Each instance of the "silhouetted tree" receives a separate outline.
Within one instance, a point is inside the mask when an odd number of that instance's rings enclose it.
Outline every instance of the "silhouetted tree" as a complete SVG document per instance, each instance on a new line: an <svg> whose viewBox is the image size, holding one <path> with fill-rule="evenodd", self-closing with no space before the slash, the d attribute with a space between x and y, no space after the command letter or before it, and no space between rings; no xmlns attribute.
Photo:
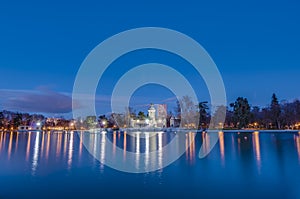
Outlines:
<svg viewBox="0 0 300 199"><path fill-rule="evenodd" d="M281 109L277 98L275 94L276 93L273 93L272 98L271 104L270 107L270 118L272 122L276 127L276 128L280 129L280 119Z"/></svg>
<svg viewBox="0 0 300 199"><path fill-rule="evenodd" d="M144 112L140 111L138 114L138 119L141 119L142 120L146 118L146 116Z"/></svg>
<svg viewBox="0 0 300 199"><path fill-rule="evenodd" d="M174 112L175 110L175 117L179 119L181 119L181 109L180 102L178 99L176 102L176 106Z"/></svg>
<svg viewBox="0 0 300 199"><path fill-rule="evenodd" d="M5 119L3 112L0 112L0 128L4 127L4 117Z"/></svg>
<svg viewBox="0 0 300 199"><path fill-rule="evenodd" d="M206 101L202 101L204 102L199 102L197 107L199 112L199 128L205 127L207 122L207 111L209 108L207 104L209 103Z"/></svg>
<svg viewBox="0 0 300 199"><path fill-rule="evenodd" d="M233 107L233 111L234 115L233 115L235 126L237 126L239 128L243 128L247 127L248 123L249 123L250 111L250 106L248 102L247 98L246 98L241 97L237 98L236 102L231 104L231 107Z"/></svg>

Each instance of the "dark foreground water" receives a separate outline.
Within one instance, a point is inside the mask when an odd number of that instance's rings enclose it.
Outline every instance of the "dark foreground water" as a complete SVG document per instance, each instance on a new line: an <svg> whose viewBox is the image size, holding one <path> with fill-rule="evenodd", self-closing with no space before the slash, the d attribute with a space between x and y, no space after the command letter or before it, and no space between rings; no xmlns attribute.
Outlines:
<svg viewBox="0 0 300 199"><path fill-rule="evenodd" d="M185 143L189 148L179 159L169 166L154 172L135 174L121 172L113 169L101 163L90 154L81 141L80 137L88 136L89 142L94 145L89 149L99 150L99 159L103 162L109 158L107 154L116 155L116 146L123 149L123 164L140 164L138 159L133 162L127 162L128 153L138 151L142 153L155 150L160 145L164 145L174 138L174 133L170 132L157 134L147 139L132 136L122 133L98 133L94 134L70 132L69 133L57 132L6 133L2 132L0 136L0 199L7 198L140 198L233 198L287 198L300 198L300 133L294 133L219 133L220 140L206 158L198 159L199 150L205 138L205 134L199 133L193 143L193 133L184 133ZM154 161L156 165L165 158L161 156L149 161L145 160L142 165L146 166ZM107 149L105 141L107 137L114 145L111 149Z"/></svg>

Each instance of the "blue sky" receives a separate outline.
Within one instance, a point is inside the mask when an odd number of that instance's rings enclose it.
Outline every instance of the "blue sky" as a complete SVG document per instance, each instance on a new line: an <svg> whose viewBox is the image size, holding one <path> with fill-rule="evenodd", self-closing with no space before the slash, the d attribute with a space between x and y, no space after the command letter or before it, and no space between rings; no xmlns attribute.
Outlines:
<svg viewBox="0 0 300 199"><path fill-rule="evenodd" d="M7 109L17 109L22 108L22 102L32 104L23 111L31 111L63 114L70 111L70 95L77 72L82 62L90 51L102 41L115 34L133 28L152 26L170 28L181 32L193 38L203 46L214 60L220 71L226 87L228 102L232 102L239 96L247 97L252 105L264 106L268 104L274 91L280 99L292 100L300 97L298 80L300 72L300 26L300 4L297 0L278 1L157 1L84 1L80 2L68 1L5 1L0 4L0 69L1 73L0 84L0 106ZM110 86L121 74L120 67L129 68L147 61L163 62L185 71L187 77L199 91L198 97L204 100L209 100L206 89L201 77L195 76L192 69L176 57L164 52L151 51L132 53L117 60L111 67L103 81ZM148 103L148 101L162 102L172 97L171 93L154 85L137 90L136 96L142 96L148 100L138 100L138 103ZM108 112L104 98L110 95L109 86L103 87L99 86L98 90L99 100L97 105L99 112ZM34 104L46 104L51 107L44 110ZM153 91L160 94L156 97L148 91ZM61 107L54 103L55 100L60 101Z"/></svg>

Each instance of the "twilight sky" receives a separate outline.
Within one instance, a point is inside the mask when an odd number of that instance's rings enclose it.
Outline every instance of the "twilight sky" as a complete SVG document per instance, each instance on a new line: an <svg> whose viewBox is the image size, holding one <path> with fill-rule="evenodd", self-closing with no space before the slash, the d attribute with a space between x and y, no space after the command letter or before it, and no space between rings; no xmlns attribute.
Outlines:
<svg viewBox="0 0 300 199"><path fill-rule="evenodd" d="M217 65L223 78L226 89L228 102L232 102L239 96L247 97L252 105L264 106L268 104L273 92L277 94L280 100L292 100L300 97L298 89L300 70L300 4L298 0L276 1L214 1L161 1L157 0L145 1L112 1L63 1L2 1L0 8L0 75L0 109L4 109L62 115L71 111L71 95L76 74L82 62L91 50L102 41L115 34L133 28L152 26L170 28L181 32L193 38L205 48ZM99 113L109 112L108 101L113 86L123 73L137 65L150 62L157 62L169 65L181 72L189 79L196 90L199 98L209 101L209 97L204 82L187 63L176 56L169 53L156 50L144 50L130 53L119 58L110 67L98 87L97 94L97 109ZM149 85L138 89L132 99L132 106L150 103L164 103L172 100L174 96L165 88L153 85Z"/></svg>

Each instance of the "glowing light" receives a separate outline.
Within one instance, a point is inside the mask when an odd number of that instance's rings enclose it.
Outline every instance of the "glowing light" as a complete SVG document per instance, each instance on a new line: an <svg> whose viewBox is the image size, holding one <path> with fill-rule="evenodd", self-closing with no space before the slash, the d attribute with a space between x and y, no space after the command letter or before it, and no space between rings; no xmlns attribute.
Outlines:
<svg viewBox="0 0 300 199"><path fill-rule="evenodd" d="M128 133L124 132L124 137L123 150L123 154L125 160L126 158L127 144L127 134Z"/></svg>
<svg viewBox="0 0 300 199"><path fill-rule="evenodd" d="M148 168L149 164L150 154L149 156L150 150L150 137L148 133L145 135L145 161L144 159L145 163L145 167Z"/></svg>
<svg viewBox="0 0 300 199"><path fill-rule="evenodd" d="M223 166L225 162L225 149L224 136L224 132L220 131L219 134L219 140L220 148L220 152L222 164Z"/></svg>
<svg viewBox="0 0 300 199"><path fill-rule="evenodd" d="M259 170L260 173L261 163L261 158L260 147L259 132L257 131L256 130L253 134L253 146L255 154L257 165L257 166Z"/></svg>
<svg viewBox="0 0 300 199"><path fill-rule="evenodd" d="M140 135L138 132L136 135L136 154L135 152L136 156L135 159L136 157L135 164L136 168L139 169L140 161Z"/></svg>
<svg viewBox="0 0 300 199"><path fill-rule="evenodd" d="M50 130L47 134L47 139L46 152L46 159L47 161L49 156L50 142L50 138L51 140L50 134Z"/></svg>
<svg viewBox="0 0 300 199"><path fill-rule="evenodd" d="M10 137L8 149L8 159L10 159L11 152L12 148L12 144L13 134L11 131L10 136Z"/></svg>
<svg viewBox="0 0 300 199"><path fill-rule="evenodd" d="M40 132L37 132L36 135L34 149L33 157L32 166L32 175L35 175L37 168L38 164L39 152L39 142Z"/></svg>
<svg viewBox="0 0 300 199"><path fill-rule="evenodd" d="M163 162L163 151L162 153L163 146L163 142L162 135L163 135L162 133L158 133L158 152L159 150L158 158L158 162L159 168L162 168Z"/></svg>
<svg viewBox="0 0 300 199"><path fill-rule="evenodd" d="M73 143L74 145L73 133L70 134L70 139L68 153L68 169L70 169L72 165L73 151Z"/></svg>
<svg viewBox="0 0 300 199"><path fill-rule="evenodd" d="M100 160L101 164L100 166L102 170L104 169L105 159L106 140L106 136L105 134L101 134L100 149Z"/></svg>
<svg viewBox="0 0 300 199"><path fill-rule="evenodd" d="M0 140L0 153L2 151L2 147L3 137L3 133L1 133Z"/></svg>
<svg viewBox="0 0 300 199"><path fill-rule="evenodd" d="M300 136L296 136L295 134L295 140L298 154L299 163L300 165ZM300 135L300 132L297 133Z"/></svg>
<svg viewBox="0 0 300 199"><path fill-rule="evenodd" d="M31 139L31 132L29 132L28 135L27 145L26 154L26 161L28 161L30 153L30 149Z"/></svg>
<svg viewBox="0 0 300 199"><path fill-rule="evenodd" d="M116 132L114 132L113 135L113 156L115 156L116 152L116 147L117 143L116 142Z"/></svg>

